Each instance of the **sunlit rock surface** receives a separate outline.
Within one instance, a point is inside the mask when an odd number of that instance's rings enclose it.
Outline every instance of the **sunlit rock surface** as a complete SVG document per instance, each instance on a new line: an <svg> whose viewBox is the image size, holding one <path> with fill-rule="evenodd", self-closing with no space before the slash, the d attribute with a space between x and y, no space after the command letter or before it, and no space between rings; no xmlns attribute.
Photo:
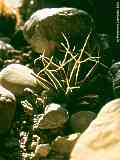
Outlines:
<svg viewBox="0 0 120 160"><path fill-rule="evenodd" d="M68 40L73 41L70 45L72 46L76 45L74 46L80 45L80 39L83 44L84 42L84 41L89 32L93 30L94 26L94 23L92 18L87 12L73 8L61 7L63 8L47 8L39 10L33 13L32 15L25 24L24 27L24 36L27 41L31 46L33 50L39 53L43 53L47 56L49 56L53 52L55 48L59 48L61 44L61 42L65 42L65 40L63 37L63 32L64 34Z"/></svg>
<svg viewBox="0 0 120 160"><path fill-rule="evenodd" d="M114 160L120 160L120 116L120 99L116 99L108 103L104 106L103 107L97 117L90 125L86 131L81 135L74 147L70 157L70 160Z"/></svg>
<svg viewBox="0 0 120 160"><path fill-rule="evenodd" d="M38 121L38 124L37 124L33 127L37 128L37 127L41 129L52 129L56 128L63 127L64 124L68 121L69 115L68 111L60 105L58 104L52 103L46 106L44 114L42 115L41 116Z"/></svg>
<svg viewBox="0 0 120 160"><path fill-rule="evenodd" d="M5 88L9 90L16 95L22 95L24 91L25 88L36 89L40 90L38 83L38 82L34 76L31 74L34 73L33 70L23 65L19 64L11 64L9 65L3 69L1 70L0 75L0 84L5 87Z"/></svg>
<svg viewBox="0 0 120 160"><path fill-rule="evenodd" d="M75 134L71 134L69 135L64 137L58 136L52 143L52 150L56 152L56 153L63 154L70 154L71 151L75 143L80 135L80 133L73 133Z"/></svg>

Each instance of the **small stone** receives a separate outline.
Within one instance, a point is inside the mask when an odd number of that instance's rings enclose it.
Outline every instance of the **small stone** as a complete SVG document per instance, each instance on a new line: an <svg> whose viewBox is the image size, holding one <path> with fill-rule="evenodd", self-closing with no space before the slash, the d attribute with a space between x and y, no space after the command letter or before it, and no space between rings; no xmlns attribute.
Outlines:
<svg viewBox="0 0 120 160"><path fill-rule="evenodd" d="M14 95L9 91L0 85L0 135L3 134L5 134L10 128L12 124L12 120L13 121L16 109L16 99Z"/></svg>
<svg viewBox="0 0 120 160"><path fill-rule="evenodd" d="M4 57L3 56L7 57L10 51L14 50L14 49L10 44L5 42L1 40L1 37L0 39L0 57Z"/></svg>
<svg viewBox="0 0 120 160"><path fill-rule="evenodd" d="M35 155L37 158L46 157L47 157L51 149L50 145L48 144L41 144L37 145L37 146L35 150Z"/></svg>
<svg viewBox="0 0 120 160"><path fill-rule="evenodd" d="M76 113L75 113L71 116L70 120L69 124L70 122L70 126L72 130L72 131L76 132L80 132L80 133L84 132L84 130L88 127L91 122L91 121L95 119L96 115L94 112L88 111L81 111Z"/></svg>
<svg viewBox="0 0 120 160"><path fill-rule="evenodd" d="M9 61L13 59L14 51L15 49L8 43L10 42L6 43L8 42L4 42L8 40L4 40L3 38L0 37L0 64L0 68L4 67L2 66L6 64L6 61ZM1 39L2 39L3 39L2 41Z"/></svg>
<svg viewBox="0 0 120 160"><path fill-rule="evenodd" d="M49 129L58 128L62 126L68 121L69 117L68 111L60 105L58 104L52 103L46 106L44 114L39 119L38 125L40 126L37 126L41 129Z"/></svg>
<svg viewBox="0 0 120 160"><path fill-rule="evenodd" d="M0 75L0 84L5 87L5 88L9 90L16 95L22 95L24 93L24 89L27 88L33 89L34 91L34 89L38 90L42 88L39 86L39 82L37 80L32 74L33 72L34 74L33 70L23 65L19 64L11 64L9 65L3 69L1 70Z"/></svg>
<svg viewBox="0 0 120 160"><path fill-rule="evenodd" d="M26 153L22 153L22 159L25 160L29 160L30 158L30 154Z"/></svg>
<svg viewBox="0 0 120 160"><path fill-rule="evenodd" d="M21 100L22 107L23 105L24 112L26 116L30 116L30 118L33 114L33 108L31 104L26 100L22 101Z"/></svg>
<svg viewBox="0 0 120 160"><path fill-rule="evenodd" d="M39 159L35 157L35 153L32 152L29 157L30 160L37 160Z"/></svg>
<svg viewBox="0 0 120 160"><path fill-rule="evenodd" d="M31 144L31 150L35 151L36 147L38 143L33 141Z"/></svg>
<svg viewBox="0 0 120 160"><path fill-rule="evenodd" d="M80 137L79 137L74 146L70 157L70 160L102 160L100 159L109 160L120 160L120 116L120 98L113 100L104 105L100 112L99 112L97 117L89 126Z"/></svg>
<svg viewBox="0 0 120 160"><path fill-rule="evenodd" d="M38 135L33 135L32 140L35 142L39 142L40 138Z"/></svg>
<svg viewBox="0 0 120 160"><path fill-rule="evenodd" d="M20 138L25 137L23 136L27 136L27 133L25 131L21 131L20 134ZM26 121L22 121L25 123L26 123Z"/></svg>
<svg viewBox="0 0 120 160"><path fill-rule="evenodd" d="M63 137L59 136L52 142L52 146L51 146L53 151L54 151L60 154L69 154L71 152L74 145L77 139L79 138L80 134L81 133L76 133Z"/></svg>
<svg viewBox="0 0 120 160"><path fill-rule="evenodd" d="M43 114L36 114L35 116L34 114L33 123L34 121L33 126L33 132L37 132L35 131L39 130L39 120L43 118L42 117L45 115Z"/></svg>

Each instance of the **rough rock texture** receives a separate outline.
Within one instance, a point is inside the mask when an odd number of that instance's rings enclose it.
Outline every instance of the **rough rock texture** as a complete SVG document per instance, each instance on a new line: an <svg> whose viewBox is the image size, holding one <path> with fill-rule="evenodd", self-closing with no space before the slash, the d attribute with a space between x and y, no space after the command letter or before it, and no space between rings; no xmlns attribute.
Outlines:
<svg viewBox="0 0 120 160"><path fill-rule="evenodd" d="M64 137L58 136L52 143L52 150L56 152L56 153L63 154L70 154L70 152L71 152L74 145L77 139L79 138L80 134L81 133L73 133L75 134L71 134L69 135Z"/></svg>
<svg viewBox="0 0 120 160"><path fill-rule="evenodd" d="M69 116L68 111L61 106L61 105L53 103L49 104L48 106L46 106L44 114L39 118L38 124L38 128L43 129L50 129L62 127L68 120Z"/></svg>
<svg viewBox="0 0 120 160"><path fill-rule="evenodd" d="M59 46L60 48L60 43L65 41L64 40L62 33L64 33L68 40L74 40L73 43L75 44L70 44L70 46L79 45L77 44L78 42L80 46L80 40L84 40L90 31L92 31L94 25L93 20L90 15L86 12L75 8L70 8L65 7L61 8L47 8L36 11L28 20L25 24L24 27L24 35L29 44L32 46L33 50L34 50L39 53L45 53L45 55L49 56L49 55L55 48ZM76 42L75 40L76 38Z"/></svg>
<svg viewBox="0 0 120 160"><path fill-rule="evenodd" d="M36 158L47 157L49 153L51 148L49 144L41 144L37 145L37 146L35 150L35 156Z"/></svg>
<svg viewBox="0 0 120 160"><path fill-rule="evenodd" d="M76 132L80 132L81 133L88 127L91 122L96 116L97 115L93 112L89 111L82 111L75 113L71 116L70 121L70 126L72 130L72 131Z"/></svg>
<svg viewBox="0 0 120 160"><path fill-rule="evenodd" d="M19 64L11 64L9 65L3 69L0 73L0 84L5 87L5 88L9 90L16 95L22 95L24 91L25 88L36 89L38 89L39 91L40 88L38 84L38 82L34 76L31 74L34 73L33 70L23 65Z"/></svg>
<svg viewBox="0 0 120 160"><path fill-rule="evenodd" d="M3 134L5 134L10 128L12 123L12 119L13 120L16 109L16 101L15 97L11 92L7 90L3 87L0 84L0 135Z"/></svg>
<svg viewBox="0 0 120 160"><path fill-rule="evenodd" d="M76 143L71 154L70 159L71 160L115 160L120 160L120 116L120 99L116 99L112 101L111 101L104 106L103 107L97 117L90 125L86 131L82 134Z"/></svg>
<svg viewBox="0 0 120 160"><path fill-rule="evenodd" d="M115 97L119 97L120 95L120 62L117 62L113 64L110 69L112 75L113 83L113 88Z"/></svg>

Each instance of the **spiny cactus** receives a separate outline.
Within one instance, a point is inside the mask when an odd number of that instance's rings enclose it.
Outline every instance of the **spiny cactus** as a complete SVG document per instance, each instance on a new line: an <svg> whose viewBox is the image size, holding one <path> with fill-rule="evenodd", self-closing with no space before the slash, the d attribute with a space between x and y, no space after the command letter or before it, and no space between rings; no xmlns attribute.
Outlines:
<svg viewBox="0 0 120 160"><path fill-rule="evenodd" d="M63 34L65 41L61 43L62 48L61 52L59 52L55 53L52 57L46 57L43 52L43 54L34 61L34 63L39 62L40 62L40 66L43 65L43 67L39 72L39 73L33 75L39 80L41 86L45 89L40 95L43 101L43 105L45 108L46 104L48 104L54 102L54 103L65 104L65 106L69 111L71 113L81 110L79 109L86 106L80 106L80 104L83 96L90 93L93 94L98 94L98 93L94 87L94 84L96 88L96 79L97 79L101 69L108 67L101 63L101 48L94 48L94 46L91 46L91 40L93 37L93 33L90 32L87 36L84 43L83 47L79 50L74 46L71 50L71 46L70 46L66 36ZM60 56L56 57L56 53L61 54L61 58Z"/></svg>
<svg viewBox="0 0 120 160"><path fill-rule="evenodd" d="M73 49L70 49L70 46L66 36L63 33L63 36L66 42L66 46L64 43L61 43L62 47L64 48L62 51L64 55L62 61L61 58L58 62L58 63L54 60L54 56L53 56L50 58L44 56L44 52L39 58L35 59L35 64L37 60L41 61L44 67L40 71L40 72L35 75L34 76L39 80L41 85L44 89L48 89L52 88L56 90L60 90L64 92L65 95L69 94L70 91L71 93L74 89L79 88L80 88L81 84L82 83L87 80L87 79L94 70L96 66L99 62L100 57L99 56L99 51L97 57L93 57L92 54L93 53L89 53L86 51L86 47L89 42L90 37L91 35L91 31L87 36L84 44L82 49L77 53L75 51L75 45ZM95 63L93 65L89 71L84 77L82 81L79 81L79 77L81 73L81 64L84 63L88 64L90 60L91 61Z"/></svg>

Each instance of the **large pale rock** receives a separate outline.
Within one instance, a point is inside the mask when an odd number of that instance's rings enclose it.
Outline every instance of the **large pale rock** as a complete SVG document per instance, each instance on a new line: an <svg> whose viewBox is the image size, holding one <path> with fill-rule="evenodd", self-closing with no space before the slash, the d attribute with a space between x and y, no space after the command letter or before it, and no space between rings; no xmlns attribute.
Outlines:
<svg viewBox="0 0 120 160"><path fill-rule="evenodd" d="M11 64L9 65L3 69L0 73L0 84L5 87L5 88L9 90L16 95L22 95L24 91L25 88L35 89L39 90L41 88L38 84L38 82L34 76L31 74L34 73L33 70L23 65L19 64Z"/></svg>
<svg viewBox="0 0 120 160"><path fill-rule="evenodd" d="M91 123L87 130L82 134L76 143L71 154L70 159L71 160L115 160L120 160L120 99L116 99L106 104L102 109L95 120Z"/></svg>
<svg viewBox="0 0 120 160"><path fill-rule="evenodd" d="M64 33L67 38L72 41L73 39L74 44L72 45L74 45L80 42L81 38L84 42L83 38L84 40L88 34L94 27L93 28L94 24L93 20L91 17L87 12L73 8L62 7L60 8L46 8L39 10L32 14L32 15L25 24L24 27L24 36L27 41L35 51L39 53L43 53L43 51L46 56L50 56L51 52L57 47L61 45L60 44L64 39L62 33ZM77 43L76 41L77 39Z"/></svg>
<svg viewBox="0 0 120 160"><path fill-rule="evenodd" d="M0 135L7 133L7 132L10 128L12 123L12 119L13 120L16 109L16 101L15 97L11 92L7 90L3 87L0 84Z"/></svg>

